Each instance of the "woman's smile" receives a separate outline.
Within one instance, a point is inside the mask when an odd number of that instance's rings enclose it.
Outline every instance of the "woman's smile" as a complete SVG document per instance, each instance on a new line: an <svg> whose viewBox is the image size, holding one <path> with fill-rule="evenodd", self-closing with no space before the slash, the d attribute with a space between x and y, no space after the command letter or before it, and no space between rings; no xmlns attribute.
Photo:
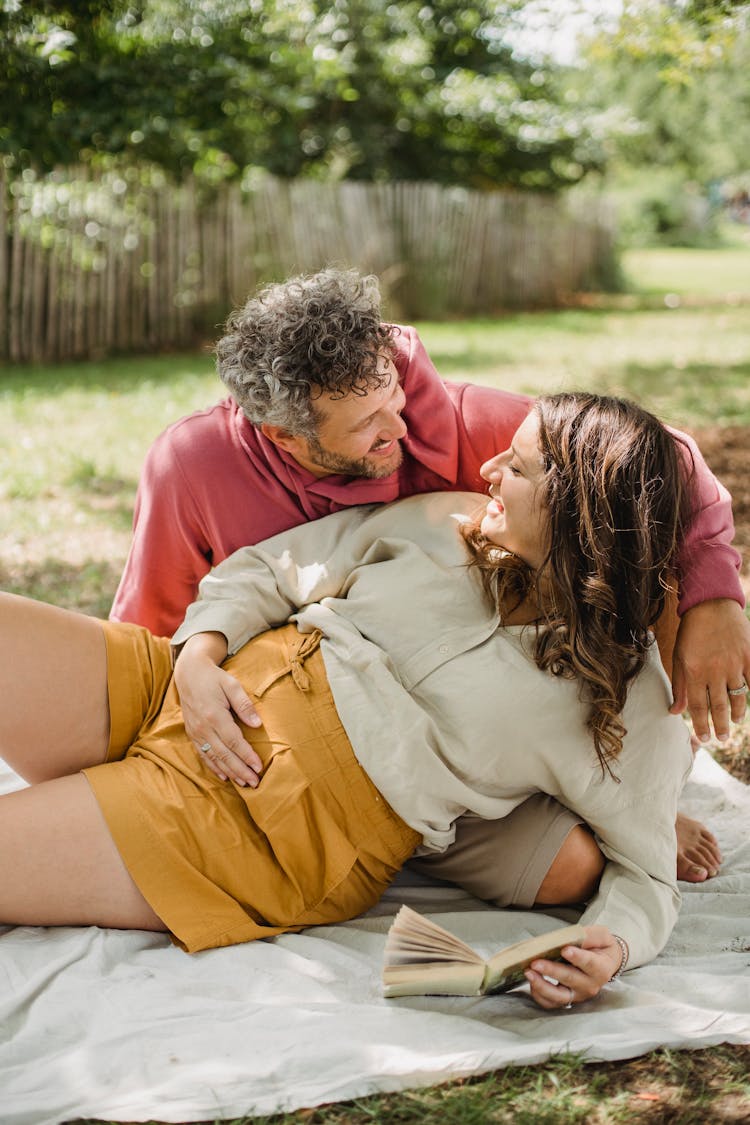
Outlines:
<svg viewBox="0 0 750 1125"><path fill-rule="evenodd" d="M487 539L503 549L517 555L533 568L538 568L543 564L546 554L548 518L540 490L544 475L539 444L539 425L536 413L531 412L516 432L511 447L484 464L479 472L489 485L489 498L480 527Z"/></svg>

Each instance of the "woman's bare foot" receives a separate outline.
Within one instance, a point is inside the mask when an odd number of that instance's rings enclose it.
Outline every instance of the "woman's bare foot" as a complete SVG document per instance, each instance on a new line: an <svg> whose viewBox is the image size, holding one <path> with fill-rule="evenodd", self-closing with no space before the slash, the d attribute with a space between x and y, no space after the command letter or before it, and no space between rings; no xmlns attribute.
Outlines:
<svg viewBox="0 0 750 1125"><path fill-rule="evenodd" d="M718 842L712 833L701 823L678 812L676 820L677 848L677 879L695 883L701 882L717 874L722 858Z"/></svg>

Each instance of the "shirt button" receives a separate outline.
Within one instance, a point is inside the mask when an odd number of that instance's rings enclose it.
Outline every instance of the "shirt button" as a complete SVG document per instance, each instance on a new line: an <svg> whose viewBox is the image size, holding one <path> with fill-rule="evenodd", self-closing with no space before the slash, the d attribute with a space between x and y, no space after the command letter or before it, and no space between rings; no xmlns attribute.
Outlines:
<svg viewBox="0 0 750 1125"><path fill-rule="evenodd" d="M450 650L449 646L445 644L441 644L439 647L439 652L443 655L447 655Z"/></svg>

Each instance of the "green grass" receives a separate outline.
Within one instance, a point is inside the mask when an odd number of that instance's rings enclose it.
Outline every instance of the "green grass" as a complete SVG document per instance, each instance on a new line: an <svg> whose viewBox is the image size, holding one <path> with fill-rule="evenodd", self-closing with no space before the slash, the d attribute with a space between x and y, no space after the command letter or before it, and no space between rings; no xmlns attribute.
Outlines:
<svg viewBox="0 0 750 1125"><path fill-rule="evenodd" d="M418 329L438 369L445 377L465 379L530 394L569 389L591 389L634 397L675 425L694 428L710 424L750 424L750 235L732 231L732 244L721 250L654 249L629 251L624 255L623 268L631 289L625 296L598 296L585 305L560 311L516 314L500 319L481 319L459 323L422 323Z"/></svg>
<svg viewBox="0 0 750 1125"><path fill-rule="evenodd" d="M578 1057L566 1055L536 1066L512 1067L478 1078L391 1095L378 1095L294 1113L233 1119L230 1125L642 1125L717 1125L746 1122L750 1085L748 1078L749 1048L724 1045L705 1051L685 1052L657 1051L644 1058L620 1062L586 1064ZM70 1125L102 1125L89 1119Z"/></svg>
<svg viewBox="0 0 750 1125"><path fill-rule="evenodd" d="M106 616L127 549L138 468L151 441L170 422L223 396L207 351L203 354L115 359L98 363L0 369L0 587ZM419 324L420 333L441 374L531 393L568 388L603 390L635 396L670 421L687 428L719 424L750 425L750 243L719 251L642 250L627 255L624 264L638 291L622 297L590 299L589 306L464 322ZM535 1067L510 1068L477 1079L271 1118L241 1119L278 1125L422 1125L508 1123L523 1125L654 1122L706 1125L747 1120L749 1049L721 1046L699 1052L656 1052L629 1062L587 1065L567 1056Z"/></svg>
<svg viewBox="0 0 750 1125"><path fill-rule="evenodd" d="M640 249L626 252L623 263L625 279L633 290L642 295L678 294L691 299L699 298L732 303L748 295L750 288L750 230L735 225L726 227L724 234L725 248L717 251L683 248Z"/></svg>
<svg viewBox="0 0 750 1125"><path fill-rule="evenodd" d="M223 392L207 354L116 359L97 363L5 368L0 374L0 583L5 589L106 616L127 554L138 474L147 449L157 434L178 417L216 401Z"/></svg>
<svg viewBox="0 0 750 1125"><path fill-rule="evenodd" d="M441 324L430 322L419 325L420 334L439 371L446 377L463 379L531 394L570 389L592 389L636 398L674 424L686 427L717 423L750 424L750 305L738 307L659 309L569 309L558 312L514 315L503 319Z"/></svg>

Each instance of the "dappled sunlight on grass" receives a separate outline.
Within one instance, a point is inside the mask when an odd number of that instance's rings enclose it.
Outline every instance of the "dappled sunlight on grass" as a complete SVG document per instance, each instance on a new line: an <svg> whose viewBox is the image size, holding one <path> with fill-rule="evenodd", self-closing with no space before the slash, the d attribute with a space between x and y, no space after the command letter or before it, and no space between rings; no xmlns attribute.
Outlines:
<svg viewBox="0 0 750 1125"><path fill-rule="evenodd" d="M0 564L0 587L3 591L27 596L65 608L78 610L91 615L104 618L108 616L114 591L119 579L121 565L117 559L87 559L77 565L65 562L55 556L45 556L36 561L4 559Z"/></svg>
<svg viewBox="0 0 750 1125"><path fill-rule="evenodd" d="M145 394L158 393L160 388L178 388L179 398L189 397L194 393L203 394L208 387L221 387L216 378L212 356L207 351L182 354L135 355L88 362L67 362L59 364L40 365L36 364L0 366L0 401L9 395L14 398L39 396L46 398L79 390L91 393L102 391L112 395L132 395L142 389Z"/></svg>
<svg viewBox="0 0 750 1125"><path fill-rule="evenodd" d="M531 394L568 389L592 389L638 397L643 403L682 425L699 425L717 420L717 408L730 421L750 423L750 398L745 390L750 359L750 307L745 308L590 311L567 310L554 314L529 314L470 323L420 324L418 328L438 370L446 377L473 381ZM706 393L699 393L702 380Z"/></svg>
<svg viewBox="0 0 750 1125"><path fill-rule="evenodd" d="M121 358L95 363L40 367L5 368L0 375L0 562L9 570L2 587L73 607L76 603L75 587L86 612L107 613L129 546L137 481L146 451L156 436L172 422L225 396L209 357L202 355ZM91 583L99 589L92 597L85 593ZM59 571L50 560L59 561Z"/></svg>
<svg viewBox="0 0 750 1125"><path fill-rule="evenodd" d="M673 293L727 299L750 293L750 230L742 239L738 238L732 246L716 251L685 248L672 248L632 250L623 255L623 268L626 281L635 291L644 294Z"/></svg>
<svg viewBox="0 0 750 1125"><path fill-rule="evenodd" d="M722 419L750 424L750 408L745 391L750 353L750 232L727 249L713 250L651 249L626 252L623 261L634 290L624 295L590 294L579 306L553 311L505 315L466 322L425 322L417 326L439 372L446 377L475 381L531 394L567 389L593 389L632 395L682 425L708 424ZM680 390L683 382L694 386L696 393ZM701 396L697 383L704 380L706 393Z"/></svg>

